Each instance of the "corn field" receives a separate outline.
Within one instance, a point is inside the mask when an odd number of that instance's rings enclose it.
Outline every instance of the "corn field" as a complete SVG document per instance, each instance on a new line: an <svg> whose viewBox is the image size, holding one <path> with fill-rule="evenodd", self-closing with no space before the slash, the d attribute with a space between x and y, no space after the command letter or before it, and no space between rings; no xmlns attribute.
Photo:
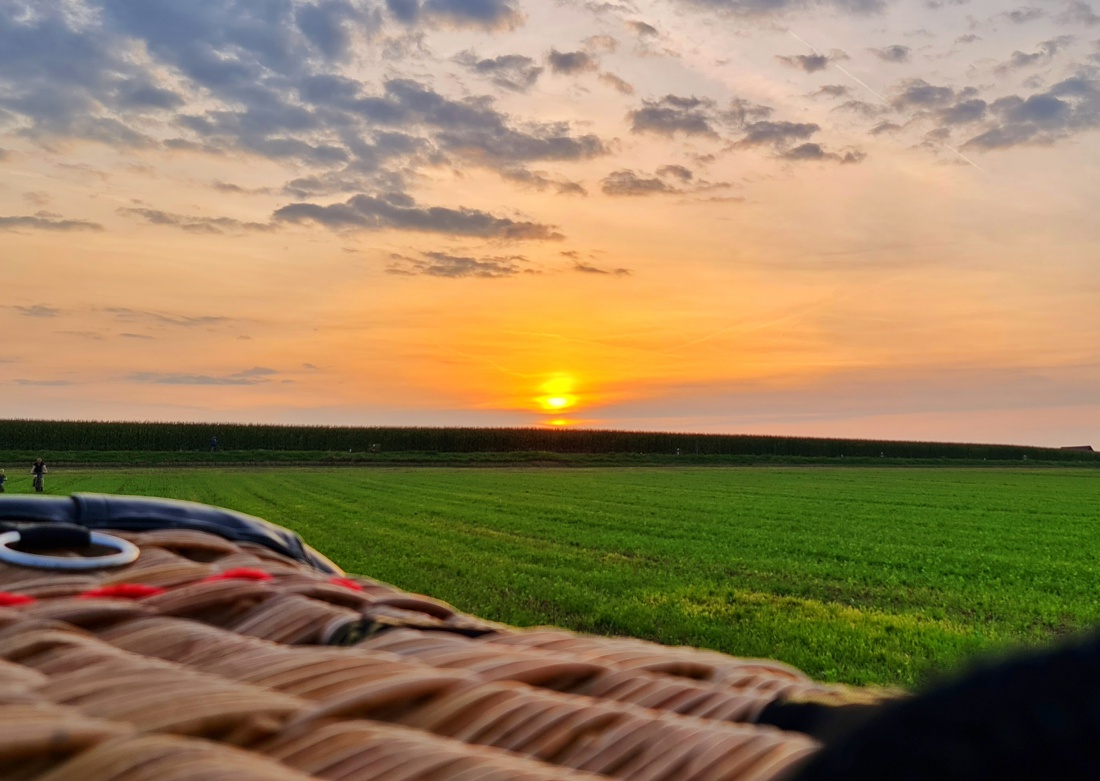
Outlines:
<svg viewBox="0 0 1100 781"><path fill-rule="evenodd" d="M455 453L526 452L621 454L785 456L827 458L898 458L991 460L1100 461L1100 453L1020 446L734 435L713 435L583 429L286 426L239 424L0 420L0 451L208 451L211 438L216 436L220 450L321 451Z"/></svg>

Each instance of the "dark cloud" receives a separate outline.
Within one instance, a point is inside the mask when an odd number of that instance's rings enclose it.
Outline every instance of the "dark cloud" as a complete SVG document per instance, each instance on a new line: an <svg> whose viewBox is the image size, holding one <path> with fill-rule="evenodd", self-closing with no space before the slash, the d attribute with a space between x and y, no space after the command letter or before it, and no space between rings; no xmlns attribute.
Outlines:
<svg viewBox="0 0 1100 781"><path fill-rule="evenodd" d="M595 57L585 51L560 52L552 48L546 58L553 73L571 74L598 70L599 62Z"/></svg>
<svg viewBox="0 0 1100 781"><path fill-rule="evenodd" d="M1090 3L1083 0L1075 0L1066 3L1065 9L1059 18L1059 22L1075 25L1080 25L1090 27L1100 24L1100 15L1095 12Z"/></svg>
<svg viewBox="0 0 1100 781"><path fill-rule="evenodd" d="M974 91L967 88L959 92L949 87L932 85L922 79L913 79L902 82L902 86L900 91L890 103L895 109L902 110L938 108L963 98L973 97Z"/></svg>
<svg viewBox="0 0 1100 781"><path fill-rule="evenodd" d="M827 69L830 63L829 57L825 55L816 53L811 55L776 56L779 61L790 67L802 70L807 73L813 73L818 71Z"/></svg>
<svg viewBox="0 0 1100 781"><path fill-rule="evenodd" d="M71 381L58 379L50 380L20 379L12 380L16 385L27 386L40 386L44 387L63 386L70 386L76 384Z"/></svg>
<svg viewBox="0 0 1100 781"><path fill-rule="evenodd" d="M965 34L955 39L955 42L958 43L968 44L973 43L981 39L981 37L972 33L968 33L970 34Z"/></svg>
<svg viewBox="0 0 1100 781"><path fill-rule="evenodd" d="M479 27L485 29L508 29L518 26L523 20L523 16L510 0L423 0L420 14L430 20L436 20L456 27Z"/></svg>
<svg viewBox="0 0 1100 781"><path fill-rule="evenodd" d="M657 28L645 22L636 20L628 22L629 27L640 37L656 37L659 33Z"/></svg>
<svg viewBox="0 0 1100 781"><path fill-rule="evenodd" d="M684 4L700 8L741 16L766 16L818 9L826 9L858 14L867 14L879 12L886 6L884 0L681 0Z"/></svg>
<svg viewBox="0 0 1100 781"><path fill-rule="evenodd" d="M39 318L52 318L57 317L61 314L61 310L45 305L13 305L14 309L24 316Z"/></svg>
<svg viewBox="0 0 1100 781"><path fill-rule="evenodd" d="M472 51L465 51L454 57L455 61L477 74L485 76L498 86L517 92L526 92L535 84L543 71L542 67L536 65L534 60L528 57L516 54L498 56L494 58L477 58Z"/></svg>
<svg viewBox="0 0 1100 781"><path fill-rule="evenodd" d="M893 122L885 121L877 125L868 132L872 135L879 135L885 133L891 133L901 130L901 125Z"/></svg>
<svg viewBox="0 0 1100 781"><path fill-rule="evenodd" d="M874 119L889 111L889 109L881 104L868 102L859 100L849 100L835 107L833 110L846 112L858 115L868 119Z"/></svg>
<svg viewBox="0 0 1100 781"><path fill-rule="evenodd" d="M658 177L649 177L641 176L629 169L614 171L602 180L601 189L608 196L645 196L659 194L674 194L682 191Z"/></svg>
<svg viewBox="0 0 1100 781"><path fill-rule="evenodd" d="M601 72L598 78L602 81L608 84L621 93L629 95L634 94L635 90L632 85L613 73L605 72Z"/></svg>
<svg viewBox="0 0 1100 781"><path fill-rule="evenodd" d="M210 234L219 234L253 232L265 232L275 229L270 223L245 222L233 218L193 216L176 214L153 209L136 207L126 207L118 210L122 215L139 217L152 224L177 228L191 233Z"/></svg>
<svg viewBox="0 0 1100 781"><path fill-rule="evenodd" d="M882 48L868 50L882 61L894 63L904 63L909 61L912 52L911 48L905 45L893 45Z"/></svg>
<svg viewBox="0 0 1100 781"><path fill-rule="evenodd" d="M1023 24L1043 18L1046 14L1045 10L1039 7L1029 6L1025 6L1002 14L1010 21L1019 24Z"/></svg>
<svg viewBox="0 0 1100 781"><path fill-rule="evenodd" d="M813 94L814 98L819 96L823 97L838 98L845 97L851 94L850 87L843 85L824 85Z"/></svg>
<svg viewBox="0 0 1100 781"><path fill-rule="evenodd" d="M93 222L80 220L63 219L42 212L33 216L12 216L6 217L0 216L0 231L22 229L65 232L78 231L100 231L105 230L101 224Z"/></svg>
<svg viewBox="0 0 1100 781"><path fill-rule="evenodd" d="M828 152L820 144L808 142L782 152L779 156L782 159L790 161L826 161L837 162L841 164L854 164L862 162L867 156L862 150L852 149L837 153Z"/></svg>
<svg viewBox="0 0 1100 781"><path fill-rule="evenodd" d="M297 167L297 180L287 191L297 196L404 189L422 166L473 164L501 170L535 160L574 160L606 153L604 142L592 135L573 135L568 123L517 123L484 95L452 100L405 78L386 81L381 90L339 68L356 47L378 42L384 19L380 4L359 0L267 0L252 3L239 0L86 0L86 4L4 0L0 21L0 114L11 119L25 136L44 142L56 137L92 139L118 147L146 146L218 154L245 152ZM512 0L387 0L388 15L409 24L500 28L519 23L521 16ZM505 88L524 91L538 78L539 67L517 54L480 60L471 56L459 61ZM159 125L171 129L165 141L149 138L147 128Z"/></svg>
<svg viewBox="0 0 1100 781"><path fill-rule="evenodd" d="M577 260L572 267L573 271L586 274L624 276L629 276L632 272L626 268L617 268L610 270L606 270Z"/></svg>
<svg viewBox="0 0 1100 781"><path fill-rule="evenodd" d="M740 147L754 147L764 145L769 145L780 148L794 141L807 138L820 130L820 126L813 123L796 123L785 121L762 121L749 124L744 128L745 134L736 144Z"/></svg>
<svg viewBox="0 0 1100 781"><path fill-rule="evenodd" d="M125 378L131 382L147 384L182 385L226 386L250 386L268 382L271 375L276 374L275 370L256 367L251 369L226 375L213 375L182 373L137 372L129 375Z"/></svg>
<svg viewBox="0 0 1100 781"><path fill-rule="evenodd" d="M123 338L143 340L152 340L155 338L146 334L142 334L127 332L123 332L118 335Z"/></svg>
<svg viewBox="0 0 1100 781"><path fill-rule="evenodd" d="M644 100L642 108L630 112L628 116L631 122L631 130L635 133L653 133L670 136L680 133L687 135L715 135L716 108L714 101L693 97L682 97L671 94L657 100Z"/></svg>
<svg viewBox="0 0 1100 781"><path fill-rule="evenodd" d="M937 116L940 122L945 125L953 125L968 124L980 121L986 117L988 106L985 100L974 98L954 104L937 112Z"/></svg>
<svg viewBox="0 0 1100 781"><path fill-rule="evenodd" d="M693 171L681 165L666 165L658 168L656 172L659 177L668 177L677 179L685 183L691 182L694 177Z"/></svg>
<svg viewBox="0 0 1100 781"><path fill-rule="evenodd" d="M999 74L1003 75L1011 70L1049 62L1061 50L1072 43L1076 39L1071 35L1064 35L1038 43L1036 52L1026 53L1017 50L1013 53L1008 61L994 68Z"/></svg>
<svg viewBox="0 0 1100 781"><path fill-rule="evenodd" d="M102 310L120 320L132 322L137 321L149 322L159 326L176 326L188 328L221 325L231 322L232 318L221 316L194 316L152 312L124 307L107 307Z"/></svg>
<svg viewBox="0 0 1100 781"><path fill-rule="evenodd" d="M542 173L521 168L502 172L504 178L538 190L554 189L558 194L571 195L587 195L587 191L580 183L566 180L553 179Z"/></svg>
<svg viewBox="0 0 1100 781"><path fill-rule="evenodd" d="M990 128L967 141L963 146L987 150L1002 149L1025 144L1050 144L1079 133L1100 128L1100 80L1090 75L1079 75L1059 82L1046 91L1024 98L1015 95L1001 98L989 105L988 110L992 120Z"/></svg>
<svg viewBox="0 0 1100 781"><path fill-rule="evenodd" d="M524 273L533 273L532 269L523 267L527 260L521 256L479 258L451 254L443 252L424 252L420 258L414 258L398 255L391 255L391 264L387 269L387 273L408 276L430 276L448 278L502 278Z"/></svg>
<svg viewBox="0 0 1100 781"><path fill-rule="evenodd" d="M464 208L424 207L418 205L410 197L400 194L378 197L361 194L352 197L345 202L325 206L311 203L294 203L278 209L273 215L274 221L295 223L312 222L336 230L374 230L393 229L419 232L440 233L510 240L556 240L564 237L551 226L530 222L520 222L476 210Z"/></svg>
<svg viewBox="0 0 1100 781"><path fill-rule="evenodd" d="M473 98L456 101L449 99L414 81L401 79L386 82L384 97L357 100L356 108L363 115L379 123L407 129L411 125L423 125L432 128L435 141L443 150L485 164L506 165L535 160L577 160L605 154L608 148L596 135L572 136L567 123L530 123L521 127L510 126L507 117L493 109L493 100L486 98Z"/></svg>

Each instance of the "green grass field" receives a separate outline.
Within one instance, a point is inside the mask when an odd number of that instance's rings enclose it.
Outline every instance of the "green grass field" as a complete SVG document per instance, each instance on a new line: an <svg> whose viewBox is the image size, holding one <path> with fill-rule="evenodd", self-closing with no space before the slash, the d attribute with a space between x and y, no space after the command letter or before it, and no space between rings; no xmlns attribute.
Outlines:
<svg viewBox="0 0 1100 781"><path fill-rule="evenodd" d="M85 491L174 497L227 506L291 527L346 569L449 601L464 611L518 625L549 624L782 659L820 679L909 686L982 651L1042 642L1098 623L1100 472L1079 469L667 468L534 469L346 468L234 468L219 470L53 470L46 482L50 495ZM30 491L30 476L9 472L8 492Z"/></svg>

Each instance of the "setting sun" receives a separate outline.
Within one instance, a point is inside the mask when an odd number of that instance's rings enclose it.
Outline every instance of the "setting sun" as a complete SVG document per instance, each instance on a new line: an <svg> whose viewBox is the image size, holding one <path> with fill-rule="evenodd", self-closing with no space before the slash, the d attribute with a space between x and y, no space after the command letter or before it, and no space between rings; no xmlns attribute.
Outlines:
<svg viewBox="0 0 1100 781"><path fill-rule="evenodd" d="M573 392L577 383L572 375L561 373L555 373L539 386L543 394L535 399L541 409L548 411L560 411L574 407L577 403L577 397Z"/></svg>
<svg viewBox="0 0 1100 781"><path fill-rule="evenodd" d="M564 396L553 396L551 397L547 397L541 400L544 406L551 409L563 409L571 406L576 402L572 397Z"/></svg>

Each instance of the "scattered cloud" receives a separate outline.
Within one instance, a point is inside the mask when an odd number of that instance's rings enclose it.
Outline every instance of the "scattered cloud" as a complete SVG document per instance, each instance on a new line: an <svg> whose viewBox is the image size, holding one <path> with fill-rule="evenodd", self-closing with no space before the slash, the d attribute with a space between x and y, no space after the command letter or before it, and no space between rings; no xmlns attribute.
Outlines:
<svg viewBox="0 0 1100 781"><path fill-rule="evenodd" d="M1100 25L1100 15L1092 7L1090 3L1083 0L1073 0L1065 4L1065 9L1059 18L1060 22L1073 25L1090 27Z"/></svg>
<svg viewBox="0 0 1100 781"><path fill-rule="evenodd" d="M148 322L160 326L176 326L188 328L213 326L226 324L233 321L231 317L206 315L202 316L185 315L139 310L126 307L106 307L101 310L120 320Z"/></svg>
<svg viewBox="0 0 1100 781"><path fill-rule="evenodd" d="M1032 6L1024 6L1004 13L1003 16L1013 23L1020 24L1025 24L1042 18L1046 16L1046 12L1043 8Z"/></svg>
<svg viewBox="0 0 1100 781"><path fill-rule="evenodd" d="M1063 35L1038 43L1035 52L1027 53L1018 50L1013 53L1008 61L996 66L995 71L1000 75L1004 75L1013 70L1050 62L1058 52L1073 43L1075 39L1073 35Z"/></svg>
<svg viewBox="0 0 1100 781"><path fill-rule="evenodd" d="M779 61L790 67L802 70L807 73L812 73L827 69L830 61L828 56L816 53L811 55L806 55L776 56Z"/></svg>
<svg viewBox="0 0 1100 781"><path fill-rule="evenodd" d="M76 384L72 381L60 379L47 380L29 379L18 378L13 380L16 385L27 386L57 387L70 386Z"/></svg>
<svg viewBox="0 0 1100 781"><path fill-rule="evenodd" d="M624 268L617 268L609 270L603 269L577 260L572 267L573 271L586 274L622 276L628 276L632 274L631 270Z"/></svg>
<svg viewBox="0 0 1100 781"><path fill-rule="evenodd" d="M524 273L534 273L533 269L525 265L527 260L521 256L479 258L434 251L422 253L421 257L416 258L395 254L391 255L391 264L386 268L387 273L408 276L428 276L448 278L502 278Z"/></svg>
<svg viewBox="0 0 1100 781"><path fill-rule="evenodd" d="M153 209L136 207L125 207L118 210L121 215L139 217L152 224L177 228L191 233L208 234L238 234L246 232L265 232L275 229L270 223L247 222L227 217L212 217L181 215Z"/></svg>
<svg viewBox="0 0 1100 781"><path fill-rule="evenodd" d="M0 231L36 230L62 232L85 231L99 232L105 230L102 225L91 221L64 219L52 215L52 213L40 212L33 216L0 216Z"/></svg>
<svg viewBox="0 0 1100 781"><path fill-rule="evenodd" d="M263 367L255 367L250 369L225 375L214 375L173 372L166 373L154 372L137 372L127 375L126 379L131 382L145 384L215 386L249 386L261 384L270 381L274 375L279 374L276 370Z"/></svg>
<svg viewBox="0 0 1100 781"><path fill-rule="evenodd" d="M622 94L631 95L635 93L635 88L629 83L615 74L606 71L601 73L598 78L603 82L608 84Z"/></svg>
<svg viewBox="0 0 1100 781"><path fill-rule="evenodd" d="M612 172L601 181L601 189L604 194L611 196L645 196L666 193L680 193L680 189L659 177L646 177L628 169L623 169Z"/></svg>
<svg viewBox="0 0 1100 781"><path fill-rule="evenodd" d="M1026 144L1051 144L1076 134L1100 128L1100 79L1086 75L1078 75L1057 83L1044 92L1033 94L1026 98L1015 95L1003 97L989 104L988 109L992 126L965 142L963 147L988 150L1003 149Z"/></svg>
<svg viewBox="0 0 1100 781"><path fill-rule="evenodd" d="M362 194L350 197L346 202L327 205L308 203L293 203L278 209L273 215L274 221L289 223L311 222L336 230L376 230L389 229L513 240L555 240L563 238L552 226L495 216L486 212L467 208L421 207L408 195L393 193L378 197Z"/></svg>
<svg viewBox="0 0 1100 781"><path fill-rule="evenodd" d="M904 63L909 62L912 50L909 46L903 45L891 45L883 48L871 49L869 51L882 61L892 63Z"/></svg>
<svg viewBox="0 0 1100 781"><path fill-rule="evenodd" d="M23 316L39 318L52 318L60 316L61 310L56 308L44 305L13 305L13 308Z"/></svg>
<svg viewBox="0 0 1100 781"><path fill-rule="evenodd" d="M455 56L454 60L472 72L487 78L495 85L516 92L526 92L534 86L543 70L532 58L518 54L502 55L492 58L479 58L471 51L467 50Z"/></svg>
<svg viewBox="0 0 1100 781"><path fill-rule="evenodd" d="M583 51L560 52L552 48L547 57L552 72L562 74L573 74L598 70L599 62L593 55Z"/></svg>

